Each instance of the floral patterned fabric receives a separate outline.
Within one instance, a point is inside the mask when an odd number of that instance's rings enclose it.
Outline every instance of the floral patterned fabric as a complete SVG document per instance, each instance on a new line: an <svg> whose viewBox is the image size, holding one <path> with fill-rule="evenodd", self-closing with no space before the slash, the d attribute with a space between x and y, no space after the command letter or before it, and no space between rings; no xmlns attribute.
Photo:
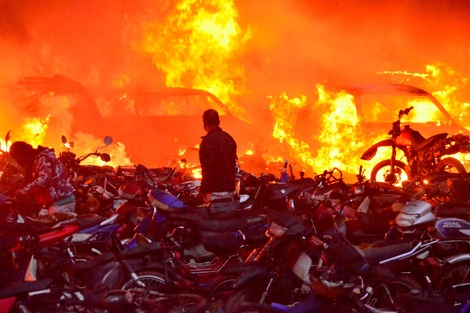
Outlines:
<svg viewBox="0 0 470 313"><path fill-rule="evenodd" d="M35 159L32 166L33 181L25 186L23 189L29 193L32 193L35 197L37 202L47 207L57 201L67 197L73 194L74 190L73 186L68 182L65 168L55 155L54 150L43 148L38 154Z"/></svg>

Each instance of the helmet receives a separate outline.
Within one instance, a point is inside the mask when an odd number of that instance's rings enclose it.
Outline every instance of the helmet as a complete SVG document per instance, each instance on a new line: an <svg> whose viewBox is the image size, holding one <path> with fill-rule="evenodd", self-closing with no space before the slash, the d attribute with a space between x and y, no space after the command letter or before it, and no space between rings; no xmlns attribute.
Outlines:
<svg viewBox="0 0 470 313"><path fill-rule="evenodd" d="M349 295L355 286L355 284L348 283L343 281L332 281L311 275L310 276L310 281L312 286L314 290L324 297L330 299L336 299L343 298Z"/></svg>
<svg viewBox="0 0 470 313"><path fill-rule="evenodd" d="M112 290L107 292L103 300L103 305L106 310L110 313L119 312L130 312L137 307L133 302L133 298L132 293L128 290Z"/></svg>

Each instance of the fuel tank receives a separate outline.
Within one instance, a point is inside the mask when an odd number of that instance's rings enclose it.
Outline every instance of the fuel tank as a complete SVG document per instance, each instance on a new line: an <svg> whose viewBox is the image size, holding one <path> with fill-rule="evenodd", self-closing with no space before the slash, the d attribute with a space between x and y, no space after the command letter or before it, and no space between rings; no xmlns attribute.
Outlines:
<svg viewBox="0 0 470 313"><path fill-rule="evenodd" d="M451 217L447 218L440 218L436 221L435 225L436 231L436 237L442 240L445 239L470 239L470 222L459 218L454 218Z"/></svg>

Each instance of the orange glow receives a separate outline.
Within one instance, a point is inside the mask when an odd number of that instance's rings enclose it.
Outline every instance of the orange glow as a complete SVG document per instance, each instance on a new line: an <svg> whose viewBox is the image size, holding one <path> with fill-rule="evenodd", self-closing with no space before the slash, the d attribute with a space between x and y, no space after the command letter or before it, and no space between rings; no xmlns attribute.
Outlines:
<svg viewBox="0 0 470 313"><path fill-rule="evenodd" d="M191 176L195 179L201 179L202 177L202 173L200 168L196 168L191 171Z"/></svg>
<svg viewBox="0 0 470 313"><path fill-rule="evenodd" d="M304 164L310 164L313 158L311 149L308 144L301 140L297 139L293 129L293 127L298 110L307 104L306 97L296 98L289 99L285 93L277 98L271 97L270 109L275 123L273 131L273 137L288 146L296 156L296 159ZM279 155L279 157L282 162L282 158Z"/></svg>
<svg viewBox="0 0 470 313"><path fill-rule="evenodd" d="M335 93L327 91L323 85L317 85L318 100L314 103L309 102L305 96L290 99L284 94L278 97L272 97L270 108L276 122L273 134L274 138L287 145L291 155L301 164L300 168L310 175L323 172L323 170L335 167L339 168L346 173L357 173L360 165L365 165L360 160L360 156L366 148L380 138L387 138L386 131L384 136L366 137L358 124L360 120L355 111L352 96L344 92ZM305 142L297 138L297 134L293 131L293 126L299 114L298 109L307 106L312 106L318 109L314 110L318 115L321 131L316 138L319 143L319 149L313 149ZM381 151L386 158L386 153Z"/></svg>
<svg viewBox="0 0 470 313"><path fill-rule="evenodd" d="M24 139L34 146L36 146L42 143L44 139L48 127L48 123L50 120L50 114L45 119L41 119L35 118L26 120L23 126L24 133L23 136L28 139Z"/></svg>
<svg viewBox="0 0 470 313"><path fill-rule="evenodd" d="M469 54L469 49L461 38L467 38L470 30L465 21L466 11L454 4L440 3L426 3L426 14L422 14L422 2L387 3L381 2L365 6L355 1L343 1L339 7L332 2L315 0L298 2L213 0L180 0L176 1L141 1L117 4L112 1L58 4L54 5L30 3L27 7L12 1L5 3L1 28L5 35L0 42L2 69L0 80L16 81L20 77L40 76L47 77L60 73L81 83L96 103L102 115L109 115L111 109L104 91L111 87L132 85L156 88L164 86L196 88L210 91L222 100L236 116L263 130L279 145L281 152L265 146L239 151L240 156L250 156L261 150L267 169L283 163L286 158L296 171L305 170L308 176L335 167L354 175L362 164L370 174L371 165L390 156L388 149L379 149L379 154L370 162L361 162L359 158L366 148L378 141L389 137L387 133L396 116L378 108L366 113L375 119L382 119L387 126L379 133L370 134L360 126L361 118L355 113L352 96L339 89L342 85L369 82L390 82L410 84L427 90L439 100L453 117L470 129ZM60 142L61 135L67 135L76 145L70 150L80 156L102 147L102 138L97 138L84 127L71 130L78 99L50 92L38 99L34 98L34 91L22 97L20 103L13 103L9 91L0 85L2 113L0 135L14 128L12 141L22 140L55 148L57 153L66 149ZM125 144L136 138L118 138L111 146L98 150L111 154L111 165L127 165L131 163ZM424 104L417 100L408 104L416 107L403 122L421 122L432 120L441 125L441 117L422 108ZM197 152L199 147L175 143L175 157ZM185 109L171 103L154 108L160 112L177 112ZM135 114L135 103L126 101L123 111ZM309 123L298 126L298 119L308 111ZM470 161L469 155L456 155L458 159ZM324 86L330 85L338 88L333 91ZM429 28L435 31L429 38ZM102 162L91 158L88 162Z"/></svg>
<svg viewBox="0 0 470 313"><path fill-rule="evenodd" d="M150 21L144 24L144 38L142 44L143 51L152 57L156 67L166 74L166 86L171 87L189 86L193 88L207 90L219 97L234 112L239 114L242 112L240 107L232 104L231 97L240 93L243 86L234 84L234 79L244 79L244 70L237 60L237 56L241 53L246 42L251 37L250 30L243 31L237 21L238 13L233 1L216 0L204 1L204 5L198 0L183 0L176 5L163 24Z"/></svg>

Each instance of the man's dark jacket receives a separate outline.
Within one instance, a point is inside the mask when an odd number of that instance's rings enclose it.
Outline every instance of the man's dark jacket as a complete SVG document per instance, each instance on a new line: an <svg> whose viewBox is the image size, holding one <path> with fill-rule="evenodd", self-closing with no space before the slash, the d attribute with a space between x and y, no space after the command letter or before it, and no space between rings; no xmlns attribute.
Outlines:
<svg viewBox="0 0 470 313"><path fill-rule="evenodd" d="M202 179L199 192L203 194L207 193L229 191L235 191L235 176L236 172L237 146L235 141L229 134L218 127L218 128L209 132L206 136L202 137L202 141L200 145L199 155L202 171Z"/></svg>

